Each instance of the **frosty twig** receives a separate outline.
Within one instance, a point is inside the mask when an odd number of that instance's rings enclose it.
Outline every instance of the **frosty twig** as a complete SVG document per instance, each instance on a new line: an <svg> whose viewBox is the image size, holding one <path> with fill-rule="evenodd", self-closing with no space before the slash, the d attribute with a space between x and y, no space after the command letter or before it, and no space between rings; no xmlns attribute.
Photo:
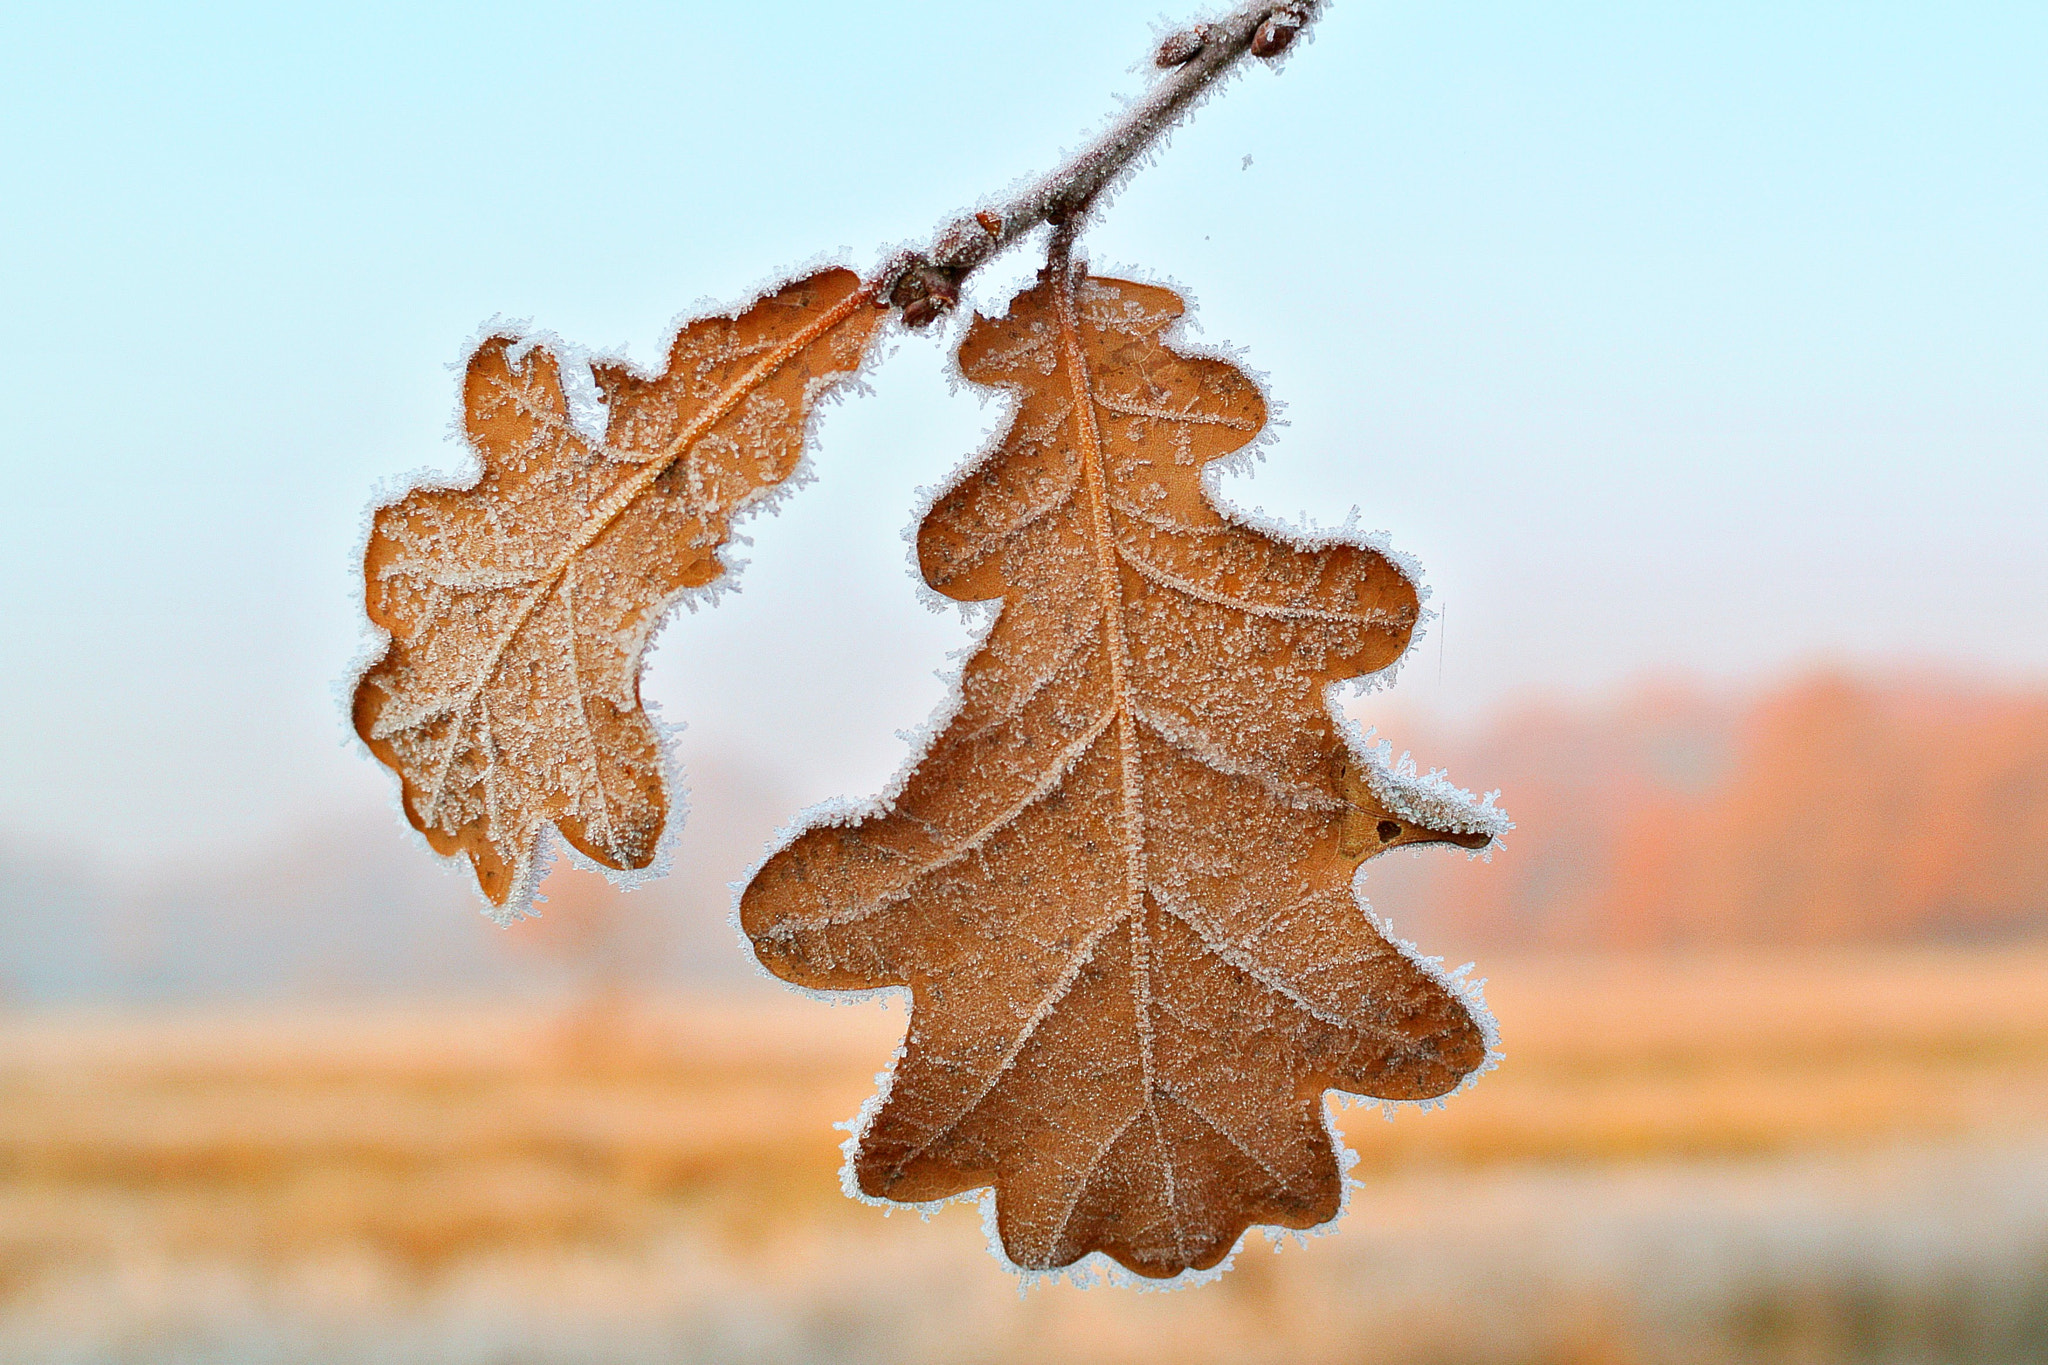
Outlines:
<svg viewBox="0 0 2048 1365"><path fill-rule="evenodd" d="M906 324L921 328L956 304L961 283L981 264L1041 224L1076 220L1215 84L1235 70L1247 55L1271 60L1284 52L1321 9L1322 0L1278 4L1262 0L1172 34L1161 44L1154 61L1169 72L1092 144L1007 204L980 210L943 228L928 251L907 255L891 263L879 281L890 304L901 308Z"/></svg>

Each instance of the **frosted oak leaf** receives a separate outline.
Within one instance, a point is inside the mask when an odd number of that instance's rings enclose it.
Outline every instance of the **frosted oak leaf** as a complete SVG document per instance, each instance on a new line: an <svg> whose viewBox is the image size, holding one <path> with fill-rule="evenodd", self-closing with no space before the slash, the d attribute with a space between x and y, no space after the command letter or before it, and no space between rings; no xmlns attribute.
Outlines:
<svg viewBox="0 0 2048 1365"><path fill-rule="evenodd" d="M764 964L787 980L821 990L908 986L912 1005L905 1051L851 1151L851 1174L865 1195L916 1203L993 1185L1003 1252L1023 1269L1057 1269L1099 1250L1144 1277L1216 1265L1251 1223L1312 1227L1339 1211L1342 1179L1321 1096L1330 1089L1400 1100L1444 1095L1487 1059L1488 1033L1456 986L1385 939L1351 889L1361 859L1389 848L1434 840L1482 848L1506 825L1500 812L1347 746L1325 696L1331 682L1384 668L1405 650L1418 614L1417 591L1386 558L1361 544L1287 542L1224 516L1202 490L1202 466L1251 442L1267 416L1257 388L1227 361L1179 354L1161 338L1184 308L1166 289L1075 275L1061 259L999 319L976 318L958 356L967 379L1014 390L1019 406L1004 440L938 499L918 531L919 566L933 588L961 600L1003 599L1000 616L964 670L960 706L884 813L805 831L769 859L742 895L742 922Z"/></svg>
<svg viewBox="0 0 2048 1365"><path fill-rule="evenodd" d="M421 488L376 512L365 560L367 614L391 641L358 682L352 709L357 734L400 777L405 815L441 854L466 854L486 896L502 915L517 914L531 897L539 839L551 824L581 853L614 870L649 865L669 812L659 737L638 696L642 657L652 633L682 592L717 580L733 514L786 479L799 464L808 414L823 390L855 369L882 314L853 272L831 269L785 286L733 317L702 318L680 329L663 372L647 377L610 363L591 367L609 415L601 441L573 425L556 357L538 346L519 354L511 337L491 336L470 356L463 386L464 427L483 469L470 488Z"/></svg>

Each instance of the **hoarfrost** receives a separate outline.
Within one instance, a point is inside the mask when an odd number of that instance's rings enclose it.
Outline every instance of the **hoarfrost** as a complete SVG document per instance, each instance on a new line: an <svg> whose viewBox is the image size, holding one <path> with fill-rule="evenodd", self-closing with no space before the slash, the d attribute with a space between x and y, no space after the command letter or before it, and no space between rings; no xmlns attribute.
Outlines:
<svg viewBox="0 0 2048 1365"><path fill-rule="evenodd" d="M467 855L495 918L529 914L551 828L589 861L628 880L658 868L673 818L670 747L638 696L645 651L675 605L719 586L733 520L801 472L816 400L860 366L880 316L858 278L845 269L820 271L728 316L700 319L677 330L663 371L646 375L616 361L581 364L590 390L580 400L557 355L531 338L486 336L465 365L461 423L480 467L468 486L422 485L376 510L364 560L369 614L385 649L356 679L351 717L358 735L399 777L407 819L439 853ZM591 396L602 397L602 435Z"/></svg>
<svg viewBox="0 0 2048 1365"><path fill-rule="evenodd" d="M1265 436L1265 398L1235 364L1175 344L1181 302L1161 289L1099 278L1064 284L1057 270L999 319L975 321L960 352L965 377L1016 395L1001 437L934 493L913 545L922 580L954 602L1000 604L914 760L877 800L819 807L756 870L735 908L764 965L803 989L854 994L908 990L913 1007L902 1045L848 1139L845 1181L856 1198L928 1208L955 1198L981 1199L1001 1257L1029 1279L1063 1273L1184 1284L1211 1276L1254 1223L1304 1229L1328 1223L1344 1206L1346 1169L1325 1106L1301 1101L1308 1084L1407 1103L1450 1092L1499 1056L1477 985L1395 939L1365 907L1352 874L1366 856L1419 843L1489 846L1505 817L1351 739L1330 690L1397 660L1420 613L1413 573L1355 530L1306 530L1219 508L1213 471Z"/></svg>

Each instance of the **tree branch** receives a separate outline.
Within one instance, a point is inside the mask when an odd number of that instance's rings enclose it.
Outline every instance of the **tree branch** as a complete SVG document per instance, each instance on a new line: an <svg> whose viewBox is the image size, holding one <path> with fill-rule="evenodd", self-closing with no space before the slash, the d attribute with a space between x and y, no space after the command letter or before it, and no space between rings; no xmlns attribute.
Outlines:
<svg viewBox="0 0 2048 1365"><path fill-rule="evenodd" d="M1185 118L1194 103L1249 56L1270 60L1282 54L1319 13L1324 0L1297 0L1293 4L1258 0L1226 15L1171 35L1160 45L1154 62L1169 72L1093 143L1006 205L961 218L940 231L929 249L893 260L877 281L878 295L902 310L906 325L922 328L957 304L960 287L976 268L1042 223L1073 224L1168 130Z"/></svg>

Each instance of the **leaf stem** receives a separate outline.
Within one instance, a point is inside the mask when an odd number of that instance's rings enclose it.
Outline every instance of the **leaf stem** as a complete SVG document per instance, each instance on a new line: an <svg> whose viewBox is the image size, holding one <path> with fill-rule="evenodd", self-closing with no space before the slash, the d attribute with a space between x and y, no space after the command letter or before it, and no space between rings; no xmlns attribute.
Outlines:
<svg viewBox="0 0 2048 1365"><path fill-rule="evenodd" d="M1168 69L1138 101L1089 145L1008 203L964 216L941 230L927 250L898 256L875 281L889 305L901 308L907 325L921 328L955 306L962 283L982 264L1043 223L1075 225L1126 175L1163 134L1183 120L1203 95L1238 68L1247 56L1270 60L1279 56L1318 15L1325 0L1256 1L1167 37L1154 60Z"/></svg>

